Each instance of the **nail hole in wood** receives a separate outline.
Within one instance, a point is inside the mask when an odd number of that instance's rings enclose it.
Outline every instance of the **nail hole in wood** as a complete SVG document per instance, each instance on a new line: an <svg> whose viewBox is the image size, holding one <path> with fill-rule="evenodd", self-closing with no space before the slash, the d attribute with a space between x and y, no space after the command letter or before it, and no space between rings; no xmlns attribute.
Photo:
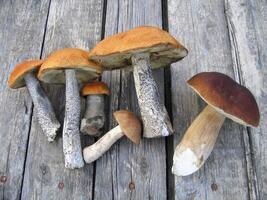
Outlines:
<svg viewBox="0 0 267 200"><path fill-rule="evenodd" d="M61 191L64 187L64 183L63 182L59 182L58 187Z"/></svg>
<svg viewBox="0 0 267 200"><path fill-rule="evenodd" d="M0 178L0 182L3 183L5 183L7 180L7 176L1 176Z"/></svg>
<svg viewBox="0 0 267 200"><path fill-rule="evenodd" d="M135 185L134 182L130 182L129 184L129 188L131 191L135 189Z"/></svg>
<svg viewBox="0 0 267 200"><path fill-rule="evenodd" d="M218 185L216 183L212 183L211 186L212 191L217 191L218 189Z"/></svg>

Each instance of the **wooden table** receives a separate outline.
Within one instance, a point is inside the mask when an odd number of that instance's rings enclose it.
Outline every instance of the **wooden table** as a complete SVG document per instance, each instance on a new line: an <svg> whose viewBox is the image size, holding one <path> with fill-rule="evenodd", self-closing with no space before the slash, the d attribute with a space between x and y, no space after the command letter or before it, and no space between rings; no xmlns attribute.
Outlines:
<svg viewBox="0 0 267 200"><path fill-rule="evenodd" d="M61 0L45 0L41 1L31 0L0 0L0 153L0 199L21 199L25 200L34 199L63 199L94 199L98 200L113 199L160 199L201 199L214 200L267 199L267 69L267 0L261 0L141 0ZM9 74L15 64L24 59L35 58L44 58L56 49L67 47L91 48L104 37L135 27L140 25L154 25L167 30L189 48L189 55L183 60L167 68L155 71L154 75L160 88L161 95L171 116L175 130L175 135L167 138L153 139L143 139L139 146L134 145L125 138L116 143L102 158L80 170L68 170L64 168L61 134L54 143L48 143L43 135L37 122L34 108L26 89L12 90L6 86ZM186 80L195 74L203 71L219 71L229 75L249 88L256 97L261 111L261 123L259 128L246 128L228 120L224 124L214 150L204 167L192 176L178 178L171 175L171 170L173 151L187 128L204 106L203 102L186 84ZM104 72L102 78L110 87L112 94L107 100L107 130L116 124L111 112L125 108L139 113L132 74L125 71ZM64 108L64 87L44 85L45 89L53 103L59 118L63 122ZM83 137L83 145L91 144L95 140L89 137Z"/></svg>

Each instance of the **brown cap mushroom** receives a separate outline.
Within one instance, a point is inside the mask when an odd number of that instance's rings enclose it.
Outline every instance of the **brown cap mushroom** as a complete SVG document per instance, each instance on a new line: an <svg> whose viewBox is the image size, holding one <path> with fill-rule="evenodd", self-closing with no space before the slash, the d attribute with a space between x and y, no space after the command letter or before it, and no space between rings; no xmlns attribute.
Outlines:
<svg viewBox="0 0 267 200"><path fill-rule="evenodd" d="M253 126L257 127L259 123L260 116L258 106L254 97L250 91L245 87L237 83L232 79L224 74L219 73L215 72L204 72L196 75L189 80L188 79L188 83L193 90L208 104L216 109L227 117L237 122L247 126Z"/></svg>
<svg viewBox="0 0 267 200"><path fill-rule="evenodd" d="M38 74L38 78L43 81L49 83L60 83L58 84L66 83L66 97L65 114L63 132L63 149L65 160L65 167L71 169L76 168L80 168L84 166L84 162L82 156L82 152L80 140L80 133L79 129L80 123L80 99L78 86L78 82L82 83L94 80L100 76L102 70L100 66L93 62L89 61L88 54L90 53L81 49L73 48L65 48L52 53L46 60L42 65L40 69Z"/></svg>
<svg viewBox="0 0 267 200"><path fill-rule="evenodd" d="M38 122L40 125L44 134L47 136L49 143L55 139L57 132L60 127L60 124L56 118L54 110L47 96L43 90L39 82L35 76L43 62L43 60L27 60L15 66L13 70L10 75L8 82L9 87L16 89L22 87L26 86L32 99L35 109Z"/></svg>
<svg viewBox="0 0 267 200"><path fill-rule="evenodd" d="M84 159L86 163L90 163L96 160L100 157L119 139L125 135L127 137L133 142L136 144L140 144L141 134L141 125L140 121L135 115L135 114L126 110L115 111L114 116L119 125L112 129L98 140L96 143L85 148L84 147L83 153Z"/></svg>
<svg viewBox="0 0 267 200"><path fill-rule="evenodd" d="M135 115L135 114L126 110L122 110L114 112L114 116L120 127L125 136L127 136L133 143L138 144L140 143L141 135L141 125L140 121Z"/></svg>
<svg viewBox="0 0 267 200"><path fill-rule="evenodd" d="M164 105L160 100L158 88L153 78L151 70L155 68L164 67L185 57L188 53L187 49L168 33L160 28L148 26L141 26L118 34L107 38L100 42L90 53L90 59L101 64L104 68L109 69L133 67L133 71L136 90L138 100L141 114L144 126L144 137L148 137L148 138L171 135L173 132L172 126L170 122L168 114Z"/></svg>
<svg viewBox="0 0 267 200"><path fill-rule="evenodd" d="M216 72L204 72L196 75L189 80L188 83L208 105L198 116L190 126L186 132L182 140L176 148L173 159L173 165L172 172L178 176L184 176L189 175L198 170L205 162L212 151L221 127L226 117L227 117L241 124L248 126L258 126L260 117L258 106L255 99L249 90L243 86L237 83L229 77L223 74Z"/></svg>
<svg viewBox="0 0 267 200"><path fill-rule="evenodd" d="M104 96L110 94L110 92L108 86L103 82L98 81L90 83L89 83L84 86L81 91L82 96L86 96L86 108L83 119L81 121L81 132L92 136L98 136L102 133L102 129L104 125L105 121L105 111L104 113L105 105Z"/></svg>

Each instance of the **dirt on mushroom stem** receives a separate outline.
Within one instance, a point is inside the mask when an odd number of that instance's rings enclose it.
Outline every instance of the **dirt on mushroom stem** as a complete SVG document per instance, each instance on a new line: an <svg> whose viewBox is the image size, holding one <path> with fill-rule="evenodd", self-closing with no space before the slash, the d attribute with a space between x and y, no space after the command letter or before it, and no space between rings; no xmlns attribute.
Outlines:
<svg viewBox="0 0 267 200"><path fill-rule="evenodd" d="M63 132L63 149L65 160L65 167L71 169L78 168L82 168L84 165L82 154L80 135L79 124L80 126L80 99L78 85L75 74L75 70L69 69L65 70L66 80L66 97L65 114Z"/></svg>
<svg viewBox="0 0 267 200"><path fill-rule="evenodd" d="M83 118L81 122L81 131L82 133L97 137L97 136L101 135L103 126L104 126L105 121L104 104L104 95L102 94L94 94L92 95L88 95L86 98L86 110Z"/></svg>
<svg viewBox="0 0 267 200"><path fill-rule="evenodd" d="M173 129L166 109L164 105L161 101L157 85L153 78L150 60L150 57L148 53L133 55L131 59L133 66L133 72L134 78L137 97L139 105L144 128L143 132L143 136L149 138L167 136L173 134Z"/></svg>
<svg viewBox="0 0 267 200"><path fill-rule="evenodd" d="M43 132L47 137L48 141L50 142L54 141L55 138L57 134L58 129L60 128L60 124L56 117L54 110L47 96L44 91L39 82L36 78L32 73L28 73L24 78L26 85L33 102L38 122L40 125Z"/></svg>

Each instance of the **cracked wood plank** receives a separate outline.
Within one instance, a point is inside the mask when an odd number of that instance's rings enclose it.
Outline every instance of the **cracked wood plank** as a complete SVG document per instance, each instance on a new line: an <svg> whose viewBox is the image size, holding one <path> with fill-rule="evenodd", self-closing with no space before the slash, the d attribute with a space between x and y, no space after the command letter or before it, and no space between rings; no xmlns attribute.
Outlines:
<svg viewBox="0 0 267 200"><path fill-rule="evenodd" d="M188 56L180 62L171 66L172 88L172 105L175 133L174 140L174 149L187 129L197 115L203 109L204 103L187 85L185 81L198 72L207 71L218 71L234 77L233 62L231 56L230 42L224 10L224 0L206 1L198 1L168 0L169 29L170 33L182 40L185 45L189 50ZM175 199L214 199L218 200L223 199L249 199L249 196L246 163L246 148L244 145L242 127L227 119L221 130L214 149L204 166L196 173L190 176L184 177L175 177Z"/></svg>
<svg viewBox="0 0 267 200"><path fill-rule="evenodd" d="M36 2L33 0L28 0L26 4L21 1L0 1L0 61L1 65L0 70L0 125L0 150L1 154L0 159L0 199L20 199L22 181L23 177L25 158L27 150L28 138L32 115L32 102L27 89L23 89L13 90L8 88L7 83L9 76L9 74L17 63L25 59L35 58L38 59L40 55L41 50L44 27L46 19L46 15L48 10L48 1Z"/></svg>
<svg viewBox="0 0 267 200"><path fill-rule="evenodd" d="M248 172L250 195L250 199L259 199L263 200L267 199L267 131L266 133L267 126L266 122L267 118L267 110L266 106L267 98L267 81L266 83L267 75L267 6L267 2L262 0L257 1L249 0L237 0L235 1L225 0L227 20L231 42L232 55L234 63L235 74L242 84L249 88L256 98L259 105L261 116L260 126L257 128L250 128L244 129L245 140L246 144L250 147L247 152L248 167L247 168Z"/></svg>
<svg viewBox="0 0 267 200"><path fill-rule="evenodd" d="M95 192L95 199L167 199L166 178L166 161L165 138L143 139L138 147L125 138L119 141L102 157L96 163ZM107 6L105 28L105 37L121 32L140 25L152 25L162 27L162 9L160 0L145 0L147 1L137 0L133 1L127 0L112 0L107 2ZM121 71L117 70L112 72L105 72L102 80L108 83L111 90L109 114L109 128L114 127L116 123L111 114L118 109L127 109L136 112L140 117L132 73L125 71ZM158 85L162 100L164 100L164 70L158 70L153 74Z"/></svg>
<svg viewBox="0 0 267 200"><path fill-rule="evenodd" d="M93 165L86 165L83 169L69 170L64 167L62 140L62 134L59 134L54 143L48 143L45 138L41 133L41 130L36 120L36 116L34 114L31 128L28 152L26 163L25 174L22 192L22 199L75 199L92 199L93 193ZM86 49L92 48L101 37L103 2L100 0L92 0L84 1L80 0L74 1L61 1L51 0L43 51L43 59L54 50L67 47L74 47ZM46 90L50 98L61 123L61 133L63 125L65 97L64 86L56 86L46 85ZM84 147L92 143L92 139L87 136L82 136L82 141Z"/></svg>

